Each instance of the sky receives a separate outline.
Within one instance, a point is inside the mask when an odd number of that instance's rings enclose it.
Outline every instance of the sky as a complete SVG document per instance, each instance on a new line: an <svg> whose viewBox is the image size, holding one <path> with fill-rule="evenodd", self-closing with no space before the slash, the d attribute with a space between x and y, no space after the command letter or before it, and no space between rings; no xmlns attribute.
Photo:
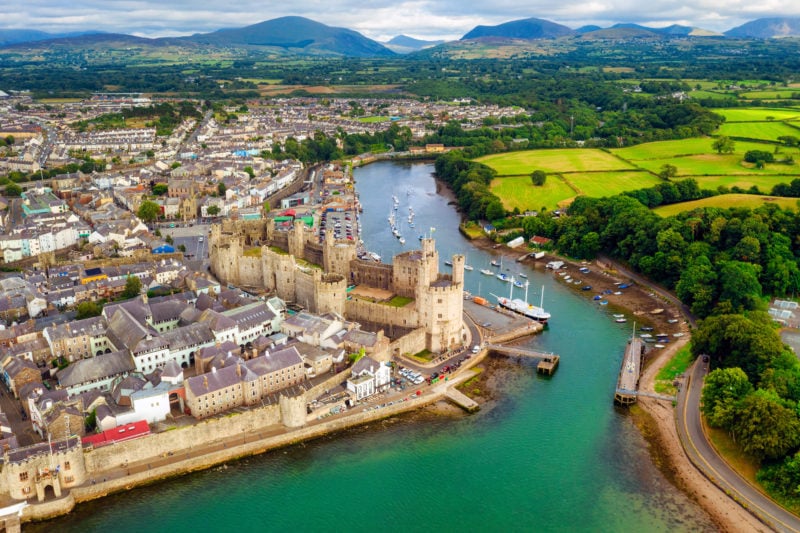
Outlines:
<svg viewBox="0 0 800 533"><path fill-rule="evenodd" d="M606 27L618 22L632 22L655 27L681 24L722 32L755 18L782 16L800 16L800 2L793 0L652 0L645 2L638 0L492 0L479 2L471 0L376 0L363 3L346 0L298 0L278 2L269 0L237 0L233 3L214 0L5 0L0 29L36 29L53 33L95 30L148 37L181 36L243 26L288 15L303 16L328 25L350 28L376 40L387 40L396 35L403 34L424 39L458 39L477 25L494 25L512 20L534 17L550 20L574 28L589 24Z"/></svg>

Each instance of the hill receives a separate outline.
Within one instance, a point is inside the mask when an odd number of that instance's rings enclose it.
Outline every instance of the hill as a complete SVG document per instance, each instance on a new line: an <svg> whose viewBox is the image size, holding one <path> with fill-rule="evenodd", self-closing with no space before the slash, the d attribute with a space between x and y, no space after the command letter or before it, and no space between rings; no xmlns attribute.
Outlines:
<svg viewBox="0 0 800 533"><path fill-rule="evenodd" d="M405 35L399 35L382 44L394 52L404 54L436 46L445 42L446 41L440 40L432 41L416 39Z"/></svg>
<svg viewBox="0 0 800 533"><path fill-rule="evenodd" d="M21 43L34 42L60 38L79 36L96 33L98 32L81 32L59 33L55 34L31 29L0 29L0 46L6 46Z"/></svg>
<svg viewBox="0 0 800 533"><path fill-rule="evenodd" d="M393 52L381 44L349 29L332 27L303 17L290 16L270 20L242 28L225 29L205 34L198 34L180 39L197 44L223 46L271 47L280 48L297 53L317 55L338 55L354 57L393 56Z"/></svg>
<svg viewBox="0 0 800 533"><path fill-rule="evenodd" d="M724 35L729 37L750 38L758 38L765 39L779 37L800 36L800 17L778 17L774 18L763 18L754 20L724 32Z"/></svg>
<svg viewBox="0 0 800 533"><path fill-rule="evenodd" d="M517 39L548 39L574 35L575 31L566 26L542 19L533 18L511 21L495 26L477 26L461 38L461 40L475 39L489 37L493 37Z"/></svg>

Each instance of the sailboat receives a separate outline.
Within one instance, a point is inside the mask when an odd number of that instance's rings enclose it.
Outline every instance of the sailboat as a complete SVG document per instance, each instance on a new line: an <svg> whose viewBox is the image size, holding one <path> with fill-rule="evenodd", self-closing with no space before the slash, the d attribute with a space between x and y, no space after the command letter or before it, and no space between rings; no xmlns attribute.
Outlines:
<svg viewBox="0 0 800 533"><path fill-rule="evenodd" d="M514 284L511 284L509 298L495 296L500 306L535 320L546 325L551 315L547 312L543 309L543 298L544 286L542 286L541 301L540 306L531 305L527 301L529 284L526 280L525 287L526 291L525 300L517 299L512 299Z"/></svg>
<svg viewBox="0 0 800 533"><path fill-rule="evenodd" d="M472 266L467 263L466 256L465 258L465 262L463 267L465 271L473 271L474 269Z"/></svg>

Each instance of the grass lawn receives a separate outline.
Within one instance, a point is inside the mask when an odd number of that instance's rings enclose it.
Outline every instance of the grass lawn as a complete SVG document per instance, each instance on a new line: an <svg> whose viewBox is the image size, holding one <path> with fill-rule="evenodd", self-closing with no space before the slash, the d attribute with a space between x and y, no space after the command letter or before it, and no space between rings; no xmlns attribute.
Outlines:
<svg viewBox="0 0 800 533"><path fill-rule="evenodd" d="M261 255L261 248L259 247L255 247L247 249L242 253L246 257L260 257Z"/></svg>
<svg viewBox="0 0 800 533"><path fill-rule="evenodd" d="M778 137L783 136L789 136L800 137L800 129L781 122L770 121L770 122L727 123L718 129L718 134L734 137L742 137L777 141Z"/></svg>
<svg viewBox="0 0 800 533"><path fill-rule="evenodd" d="M676 394L677 390L673 385L675 378L684 373L693 360L691 353L691 344L687 343L684 347L680 349L666 365L660 370L656 376L655 388L656 392L664 394Z"/></svg>
<svg viewBox="0 0 800 533"><path fill-rule="evenodd" d="M531 150L489 155L476 160L496 170L499 176L529 176L533 170L542 170L549 173L557 172L601 171L630 169L634 167L604 151L591 149L549 149L545 150Z"/></svg>
<svg viewBox="0 0 800 533"><path fill-rule="evenodd" d="M465 236L471 240L484 236L484 233L480 225L473 221L469 221L465 223L460 225L460 230Z"/></svg>
<svg viewBox="0 0 800 533"><path fill-rule="evenodd" d="M721 99L736 98L737 95L735 93L719 91L721 92L706 90L692 90L689 94L690 98L697 99Z"/></svg>
<svg viewBox="0 0 800 533"><path fill-rule="evenodd" d="M712 109L713 112L726 118L726 122L743 122L766 121L768 116L772 117L776 120L800 120L800 109L794 108L742 108L720 109Z"/></svg>
<svg viewBox="0 0 800 533"><path fill-rule="evenodd" d="M513 210L516 206L520 211L531 210L538 210L544 207L550 210L558 209L559 203L576 196L576 192L557 176L549 175L547 179L545 185L540 187L533 186L529 177L523 176L495 178L491 184L491 191L499 197L507 210Z"/></svg>
<svg viewBox="0 0 800 533"><path fill-rule="evenodd" d="M690 211L697 208L714 207L726 208L735 207L745 207L753 209L758 207L767 203L774 203L785 209L797 210L798 206L798 198L772 197L768 197L755 195L737 194L728 194L703 199L664 206L659 207L653 210L657 214L663 217L669 217L685 211Z"/></svg>
<svg viewBox="0 0 800 533"><path fill-rule="evenodd" d="M721 456L740 474L754 485L759 486L756 480L756 474L760 467L757 461L743 453L731 438L724 430L712 428L707 428L709 438L714 447Z"/></svg>
<svg viewBox="0 0 800 533"><path fill-rule="evenodd" d="M655 186L661 182L659 178L647 172L602 172L600 173L572 173L563 175L564 179L580 190L582 194L592 197L612 196L625 191ZM548 181L554 177L550 176Z"/></svg>
<svg viewBox="0 0 800 533"><path fill-rule="evenodd" d="M386 305L397 307L403 307L413 301L413 298L395 295L392 299L387 302L386 301Z"/></svg>
<svg viewBox="0 0 800 533"><path fill-rule="evenodd" d="M740 93L739 96L742 99L759 99L764 100L779 99L786 100L791 99L793 91L789 90L760 90L756 91L751 91Z"/></svg>

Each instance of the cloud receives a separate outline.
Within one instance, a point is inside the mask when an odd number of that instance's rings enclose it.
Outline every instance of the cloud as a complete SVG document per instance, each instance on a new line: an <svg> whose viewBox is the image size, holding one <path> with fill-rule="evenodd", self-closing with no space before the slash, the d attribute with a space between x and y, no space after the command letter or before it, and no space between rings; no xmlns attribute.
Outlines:
<svg viewBox="0 0 800 533"><path fill-rule="evenodd" d="M246 25L283 16L300 15L330 25L350 28L381 41L402 33L423 38L457 39L478 24L493 25L516 19L534 17L548 19L574 28L587 24L607 26L620 22L633 22L662 27L676 23L723 31L752 19L771 16L800 16L800 3L795 0L764 0L757 2L738 0L680 0L679 4L672 0L593 0L585 1L567 0L557 3L547 0L494 0L490 2L468 2L452 0L376 0L365 4L346 0L297 0L287 3L240 0L234 4L207 0L172 0L168 2L149 0L11 0L4 5L2 27L36 29L53 32L96 30L152 37L184 35Z"/></svg>

